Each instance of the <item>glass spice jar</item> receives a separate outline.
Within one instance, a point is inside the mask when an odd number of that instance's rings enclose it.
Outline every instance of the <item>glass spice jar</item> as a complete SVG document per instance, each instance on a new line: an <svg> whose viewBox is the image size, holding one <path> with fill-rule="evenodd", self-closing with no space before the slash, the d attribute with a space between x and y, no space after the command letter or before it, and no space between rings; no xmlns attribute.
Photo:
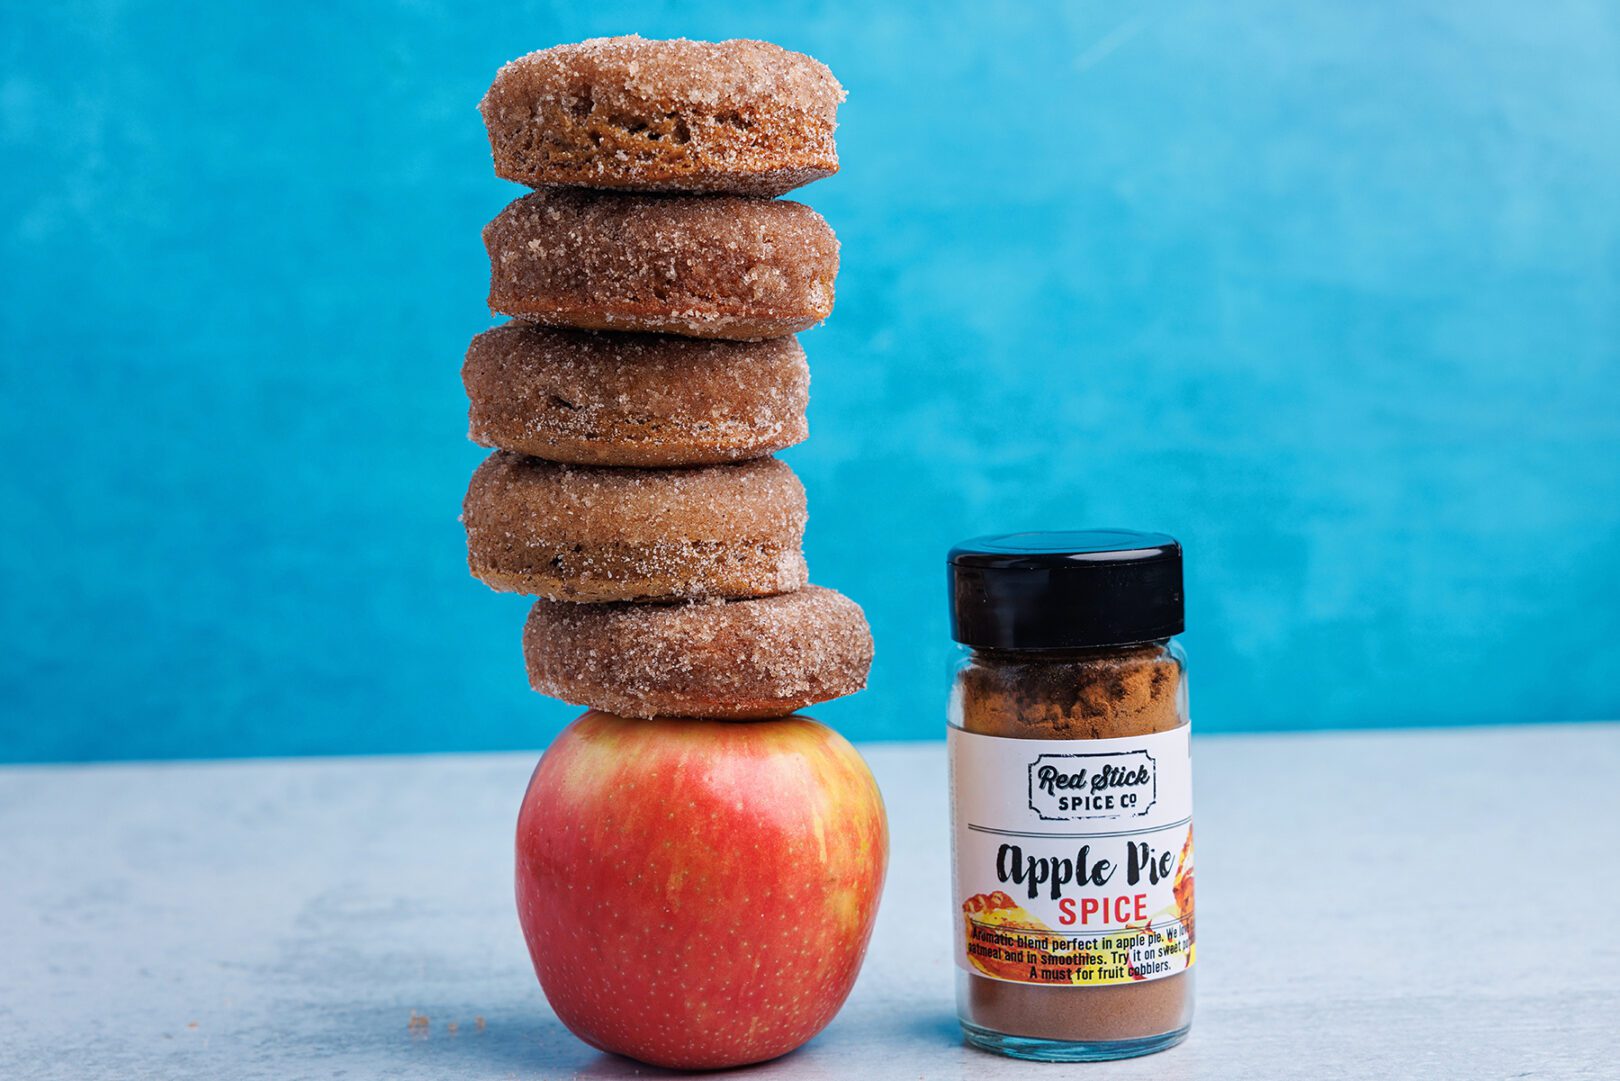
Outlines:
<svg viewBox="0 0 1620 1081"><path fill-rule="evenodd" d="M1194 942L1191 784L1184 654L1172 638L1184 628L1180 545L1168 535L1118 530L993 535L964 542L948 555L952 635L963 648L951 694L949 723L958 1016L969 1043L1021 1059L1079 1061L1129 1057L1166 1049L1184 1039L1192 1019Z"/></svg>

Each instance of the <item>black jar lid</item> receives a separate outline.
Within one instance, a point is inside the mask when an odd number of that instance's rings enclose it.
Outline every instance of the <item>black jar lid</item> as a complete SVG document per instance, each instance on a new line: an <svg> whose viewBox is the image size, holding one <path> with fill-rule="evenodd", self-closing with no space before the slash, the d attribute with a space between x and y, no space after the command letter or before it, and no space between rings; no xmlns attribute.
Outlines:
<svg viewBox="0 0 1620 1081"><path fill-rule="evenodd" d="M954 640L975 648L1064 649L1130 645L1169 638L1185 629L1181 545L1167 534L1114 529L1018 533L978 537L955 546L948 555L951 630Z"/></svg>

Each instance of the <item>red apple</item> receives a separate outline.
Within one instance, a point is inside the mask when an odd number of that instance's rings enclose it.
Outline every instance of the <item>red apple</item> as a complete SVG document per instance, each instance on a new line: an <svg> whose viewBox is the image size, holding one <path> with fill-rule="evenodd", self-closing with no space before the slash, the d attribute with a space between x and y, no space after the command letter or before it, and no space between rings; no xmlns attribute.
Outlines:
<svg viewBox="0 0 1620 1081"><path fill-rule="evenodd" d="M635 720L591 710L574 721L545 752L533 775L519 815L516 842L516 891L520 920L540 983L559 1019L594 1047L660 1066L689 1069L728 1067L775 1058L803 1044L829 1023L852 989L873 925L887 863L887 822L876 782L855 749L833 730L804 716L765 721Z"/></svg>

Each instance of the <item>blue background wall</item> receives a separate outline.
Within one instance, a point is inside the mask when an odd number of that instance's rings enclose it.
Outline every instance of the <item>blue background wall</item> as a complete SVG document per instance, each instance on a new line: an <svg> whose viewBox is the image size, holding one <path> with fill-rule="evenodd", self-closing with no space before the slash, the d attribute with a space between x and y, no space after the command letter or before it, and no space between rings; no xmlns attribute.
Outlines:
<svg viewBox="0 0 1620 1081"><path fill-rule="evenodd" d="M866 604L880 649L869 692L816 712L857 737L928 737L940 733L944 657L941 556L952 540L985 531L1111 523L1173 531L1188 545L1196 717L1205 730L1559 720L1620 716L1620 18L1604 2L1014 4L475 4L7 4L0 19L0 462L0 757L20 760L538 747L574 712L527 691L517 644L525 604L467 579L456 511L479 451L466 442L458 365L468 337L489 324L479 227L519 190L493 178L475 103L501 61L530 49L601 33L764 37L824 58L850 90L839 139L846 172L802 193L840 232L844 264L834 319L804 338L815 376L811 442L786 455L810 489L812 574Z"/></svg>

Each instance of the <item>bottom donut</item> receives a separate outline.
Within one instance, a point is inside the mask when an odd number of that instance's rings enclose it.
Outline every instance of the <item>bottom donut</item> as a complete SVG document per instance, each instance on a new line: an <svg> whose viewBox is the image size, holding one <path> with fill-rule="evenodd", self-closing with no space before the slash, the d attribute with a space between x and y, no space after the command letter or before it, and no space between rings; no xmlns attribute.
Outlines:
<svg viewBox="0 0 1620 1081"><path fill-rule="evenodd" d="M533 689L571 703L636 718L683 717L740 720L785 716L806 706L855 693L864 687L873 654L871 634L859 605L833 590L811 585L796 592L755 599L686 604L584 604L539 600L532 609L524 631L524 652Z"/></svg>

